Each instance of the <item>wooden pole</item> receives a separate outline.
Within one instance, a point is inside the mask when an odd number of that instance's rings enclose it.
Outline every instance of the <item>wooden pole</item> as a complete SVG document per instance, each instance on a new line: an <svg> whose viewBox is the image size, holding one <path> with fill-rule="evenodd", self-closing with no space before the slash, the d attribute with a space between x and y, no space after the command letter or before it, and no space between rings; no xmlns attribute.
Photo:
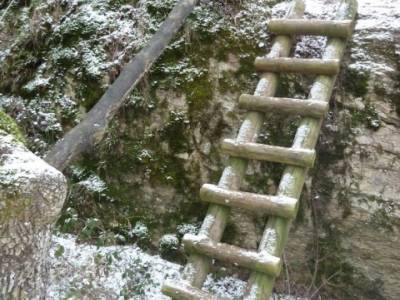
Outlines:
<svg viewBox="0 0 400 300"><path fill-rule="evenodd" d="M239 108L244 109L265 112L267 113L272 112L281 113L319 118L323 117L327 112L329 108L329 104L326 102L318 100L310 100L290 98L266 97L262 97L244 94L239 97Z"/></svg>
<svg viewBox="0 0 400 300"><path fill-rule="evenodd" d="M222 144L221 147L222 152L232 156L245 158L255 160L274 162L305 167L312 167L315 160L315 150L303 149L296 149L284 147L254 143L241 143L231 139L225 139Z"/></svg>
<svg viewBox="0 0 400 300"><path fill-rule="evenodd" d="M199 235L186 234L183 238L183 242L185 249L189 252L198 252L204 255L239 266L273 276L277 276L279 274L281 267L281 259L271 255L266 251L262 252L251 251L235 246L223 243L213 241L206 237Z"/></svg>
<svg viewBox="0 0 400 300"><path fill-rule="evenodd" d="M204 184L200 191L200 197L202 201L243 209L259 213L278 216L282 217L291 218L295 217L296 209L298 200L293 198L280 196L264 195L239 191L230 191L211 184Z"/></svg>
<svg viewBox="0 0 400 300"><path fill-rule="evenodd" d="M268 24L268 29L272 32L277 34L288 35L315 35L333 37L342 38L346 38L350 36L352 31L352 20L317 20L295 19L291 20L283 19L273 19Z"/></svg>
<svg viewBox="0 0 400 300"><path fill-rule="evenodd" d="M135 87L152 65L156 61L166 48L168 44L183 24L188 15L192 12L198 0L182 0L177 3L161 26L148 43L124 68L119 76L81 122L70 131L59 141L54 146L44 159L50 164L61 171L69 164L78 158L82 153L91 151L96 143L102 139L108 123L118 109L122 104L124 100Z"/></svg>
<svg viewBox="0 0 400 300"><path fill-rule="evenodd" d="M335 75L339 72L340 68L340 61L336 59L314 59L292 58L271 58L257 57L255 61L255 66L257 70L267 72L292 73L306 74L315 75Z"/></svg>
<svg viewBox="0 0 400 300"><path fill-rule="evenodd" d="M185 283L181 281L175 281L167 280L162 287L162 293L170 297L175 300L229 300L226 298L221 298L213 295L200 289L194 287L189 284Z"/></svg>

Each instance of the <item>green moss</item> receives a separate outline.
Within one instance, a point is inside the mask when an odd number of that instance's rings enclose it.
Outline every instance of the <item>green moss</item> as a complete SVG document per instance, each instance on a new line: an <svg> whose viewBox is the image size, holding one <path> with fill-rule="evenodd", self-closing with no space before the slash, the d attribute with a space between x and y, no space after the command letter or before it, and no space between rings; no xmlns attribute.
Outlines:
<svg viewBox="0 0 400 300"><path fill-rule="evenodd" d="M328 232L324 236L320 236L318 240L319 248L320 252L318 256L326 258L324 260L318 263L318 267L317 286L318 286L325 280L329 278L330 282L338 284L342 283L346 283L347 286L352 282L352 278L353 268L346 262L346 258L339 239L340 234L336 232L330 228L328 228ZM312 260L311 264L312 268L316 262Z"/></svg>
<svg viewBox="0 0 400 300"><path fill-rule="evenodd" d="M348 68L347 67L346 72L344 78L344 88L349 92L355 96L357 97L361 97L365 95L368 91L368 84L370 76L370 72L367 70L363 70Z"/></svg>
<svg viewBox="0 0 400 300"><path fill-rule="evenodd" d="M101 88L101 84L96 80L92 79L93 80L87 79L86 78L80 83L80 87L77 92L81 101L81 106L82 106L88 111L95 105L102 96L104 93L104 88Z"/></svg>
<svg viewBox="0 0 400 300"><path fill-rule="evenodd" d="M325 291L321 291L320 295L324 298L328 296L339 299L377 299L381 300L385 299L381 294L383 282L380 280L372 280L368 278L359 270L353 267L347 259L346 255L346 251L342 246L340 239L342 233L335 229L334 222L331 220L323 225L324 235L318 236L319 252L319 257L323 258L318 261L318 269L316 281L316 286L325 285ZM313 270L315 265L315 260L310 260L310 269Z"/></svg>
<svg viewBox="0 0 400 300"><path fill-rule="evenodd" d="M154 18L160 21L164 20L171 10L176 2L178 1L174 0L169 0L163 1L155 0L145 1L148 13Z"/></svg>
<svg viewBox="0 0 400 300"><path fill-rule="evenodd" d="M3 111L0 108L0 130L2 130L14 136L16 139L24 144L26 143L25 137L18 126L12 118Z"/></svg>
<svg viewBox="0 0 400 300"><path fill-rule="evenodd" d="M222 75L218 80L218 89L221 94L224 94L228 92L236 91L237 89L237 87L234 82L234 78L232 72L224 71L223 71L221 75Z"/></svg>
<svg viewBox="0 0 400 300"><path fill-rule="evenodd" d="M154 109L154 105L143 97L139 92L135 91L128 100L125 108L118 117L114 119L108 129L106 138L99 149L97 157L85 157L83 164L85 170L92 170L76 178L76 182L82 181L90 174L98 174L101 178L110 179L107 183L107 191L103 194L88 195L78 187L71 197L69 204L77 213L76 221L74 226L65 226L65 221L73 218L66 216L60 222L60 226L66 230L71 230L80 233L86 226L84 220L94 216L102 222L92 230L86 230L81 236L86 239L100 238L105 229L127 237L130 225L140 221L146 224L151 230L161 225L167 228L173 228L199 212L198 208L194 210L194 202L190 201L177 209L159 216L150 212L149 201L143 201L144 193L142 186L135 180L127 180L127 176L138 178L145 176L145 181L154 186L174 186L178 192L187 195L191 195L198 191L199 187L191 187L190 177L195 170L186 176L187 172L184 167L184 160L175 156L176 153L190 152L188 138L188 121L185 112L171 111L162 127L152 126L152 116ZM121 131L121 122L125 124L138 124L131 128L131 132ZM150 97L156 104L159 100L154 95ZM160 143L167 145L167 147L160 147Z"/></svg>
<svg viewBox="0 0 400 300"><path fill-rule="evenodd" d="M367 127L375 130L379 129L381 125L381 121L379 116L374 106L370 104L367 104L364 110L356 110L352 111L351 116L352 114L352 127L354 127L358 126L362 124L366 125Z"/></svg>
<svg viewBox="0 0 400 300"><path fill-rule="evenodd" d="M351 200L350 202L351 197L348 193L348 191L344 189L342 190L340 190L338 194L338 201L339 205L342 210L342 217L344 218L348 217L351 213L352 210L351 205Z"/></svg>
<svg viewBox="0 0 400 300"><path fill-rule="evenodd" d="M53 37L54 41L60 42L64 45L69 46L67 45L72 45L77 41L83 38L87 39L96 33L97 28L98 24L93 20L87 17L86 12L80 12L77 14L73 15L73 17L68 18L58 26L54 32L54 36Z"/></svg>
<svg viewBox="0 0 400 300"><path fill-rule="evenodd" d="M180 112L170 111L169 119L167 123L164 127L161 132L161 139L167 141L169 145L170 151L173 153L182 153L188 151L189 144L187 139L188 133L189 135L188 129L188 125L189 121L186 118L185 113Z"/></svg>
<svg viewBox="0 0 400 300"><path fill-rule="evenodd" d="M0 224L6 224L9 220L14 219L18 219L22 215L23 215L26 210L32 204L32 199L25 197L19 193L16 189L12 187L11 190L7 189L11 183L11 185L15 182L9 182L10 177L16 174L1 174L0 179L0 188L2 189L2 193L0 195ZM3 182L3 178L6 178L6 182Z"/></svg>
<svg viewBox="0 0 400 300"><path fill-rule="evenodd" d="M389 99L390 99L398 115L400 115L400 72L398 72L396 76L396 86L395 91L393 95L390 95ZM400 70L400 63L398 63L398 70Z"/></svg>
<svg viewBox="0 0 400 300"><path fill-rule="evenodd" d="M54 64L55 65L63 69L67 69L78 64L80 64L80 59L78 51L72 47L71 48L67 47L59 47L52 51L51 58Z"/></svg>
<svg viewBox="0 0 400 300"><path fill-rule="evenodd" d="M189 114L191 118L195 118L200 116L204 109L206 109L213 98L213 91L210 80L207 76L203 76L191 82L186 83L183 89L186 95L186 99L189 106Z"/></svg>
<svg viewBox="0 0 400 300"><path fill-rule="evenodd" d="M393 223L393 221L388 214L388 209L383 208L379 208L381 209L377 209L374 213L373 212L369 218L369 222L368 223L378 230L382 230L383 229L389 232L394 232ZM370 203L373 201L378 203L382 202L382 199L378 199L374 197L372 198L374 199L369 199L366 201ZM387 202L386 205L387 207Z"/></svg>
<svg viewBox="0 0 400 300"><path fill-rule="evenodd" d="M12 93L24 95L26 94L22 87L32 79L35 69L42 63L42 59L38 54L33 51L29 45L22 44L17 46L24 47L26 50L19 52L14 56L6 57L2 63L1 66L2 69L0 73L0 89L4 94Z"/></svg>

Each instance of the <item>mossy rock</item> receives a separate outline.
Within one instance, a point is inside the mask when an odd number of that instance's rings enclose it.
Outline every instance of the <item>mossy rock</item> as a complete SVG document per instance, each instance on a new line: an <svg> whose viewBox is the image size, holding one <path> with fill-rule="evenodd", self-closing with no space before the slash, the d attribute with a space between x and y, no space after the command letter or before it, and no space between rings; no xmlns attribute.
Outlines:
<svg viewBox="0 0 400 300"><path fill-rule="evenodd" d="M356 97L363 97L368 91L368 87L370 76L370 72L367 70L362 70L354 68L348 68L346 71L344 81L344 86L347 91L348 91Z"/></svg>
<svg viewBox="0 0 400 300"><path fill-rule="evenodd" d="M13 119L2 110L0 108L0 130L2 130L14 136L16 139L24 144L26 144L26 142L24 134L23 134L18 126Z"/></svg>
<svg viewBox="0 0 400 300"><path fill-rule="evenodd" d="M17 220L23 217L24 212L32 205L32 199L26 198L19 195L16 191L3 193L2 192L1 197L3 198L1 203L2 207L0 210L0 224L5 224L13 220ZM7 187L7 183L5 186L1 181L0 186L4 191ZM9 175L12 176L12 174Z"/></svg>

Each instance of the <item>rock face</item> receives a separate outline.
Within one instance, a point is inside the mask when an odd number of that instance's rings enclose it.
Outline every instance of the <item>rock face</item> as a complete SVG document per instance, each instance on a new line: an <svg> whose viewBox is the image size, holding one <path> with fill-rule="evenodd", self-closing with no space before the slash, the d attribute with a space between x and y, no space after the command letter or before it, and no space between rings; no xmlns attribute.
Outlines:
<svg viewBox="0 0 400 300"><path fill-rule="evenodd" d="M218 150L221 138L234 138L242 116L237 107L237 98L242 93L252 93L258 78L253 66L254 58L267 52L270 40L266 23L270 16L282 17L289 2L268 0L218 1L203 0L176 39L140 85L128 98L125 106L111 123L105 139L98 145L98 149L68 171L74 186L59 225L62 230L79 234L79 238L104 244L137 242L155 252L164 234L175 234L179 241L184 232L195 231L207 208L198 199L200 184L217 182L226 159ZM337 85L317 148L318 159L304 190L299 215L293 225L285 257L285 269L277 283L277 292L321 299L397 299L400 293L399 240L400 214L399 210L400 78L399 61L400 15L399 6L390 0L359 0L359 17ZM118 73L124 61L138 51L169 10L174 1L144 0L138 1L46 1L12 10L16 17L5 16L7 41L1 43L0 64L0 104L33 138L28 141L34 151L43 152L87 111ZM235 211L223 240L251 249L257 248L266 219ZM279 181L282 165L251 162L241 189L251 192L273 194ZM259 142L289 147L299 119L267 114ZM312 78L288 75L282 76L278 96L307 97ZM334 0L306 0L306 18L332 18L337 4ZM319 38L301 37L294 55L305 57L319 57L326 40ZM178 249L175 259L180 262L185 258Z"/></svg>
<svg viewBox="0 0 400 300"><path fill-rule="evenodd" d="M25 148L10 135L0 132L0 265L0 299L44 299L47 280L48 266L47 259L53 225L61 209L66 196L66 181L64 176Z"/></svg>
<svg viewBox="0 0 400 300"><path fill-rule="evenodd" d="M389 1L376 1L359 0L359 15L352 43L349 46L349 54L344 74L333 99L330 115L324 126L324 130L318 145L319 158L316 167L311 173L311 179L304 194L301 216L293 229L287 250L287 266L290 273L286 280L301 286L310 291L319 287L327 292L327 296L340 299L397 299L400 294L400 268L398 262L400 258L400 197L400 129L399 106L400 97L399 80L400 71L398 62L400 55L398 44L400 29L399 17L400 13L399 7Z"/></svg>

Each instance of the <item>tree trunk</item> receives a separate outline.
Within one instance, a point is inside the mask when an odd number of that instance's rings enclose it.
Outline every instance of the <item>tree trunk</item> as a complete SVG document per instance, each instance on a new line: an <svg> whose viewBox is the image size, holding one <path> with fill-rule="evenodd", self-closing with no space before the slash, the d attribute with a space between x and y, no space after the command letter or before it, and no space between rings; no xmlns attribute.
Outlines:
<svg viewBox="0 0 400 300"><path fill-rule="evenodd" d="M48 271L47 259L51 239L52 227L58 216L67 193L67 186L65 177L58 171L30 152L10 135L0 132L0 299L8 300L15 299L45 299L47 275Z"/></svg>

